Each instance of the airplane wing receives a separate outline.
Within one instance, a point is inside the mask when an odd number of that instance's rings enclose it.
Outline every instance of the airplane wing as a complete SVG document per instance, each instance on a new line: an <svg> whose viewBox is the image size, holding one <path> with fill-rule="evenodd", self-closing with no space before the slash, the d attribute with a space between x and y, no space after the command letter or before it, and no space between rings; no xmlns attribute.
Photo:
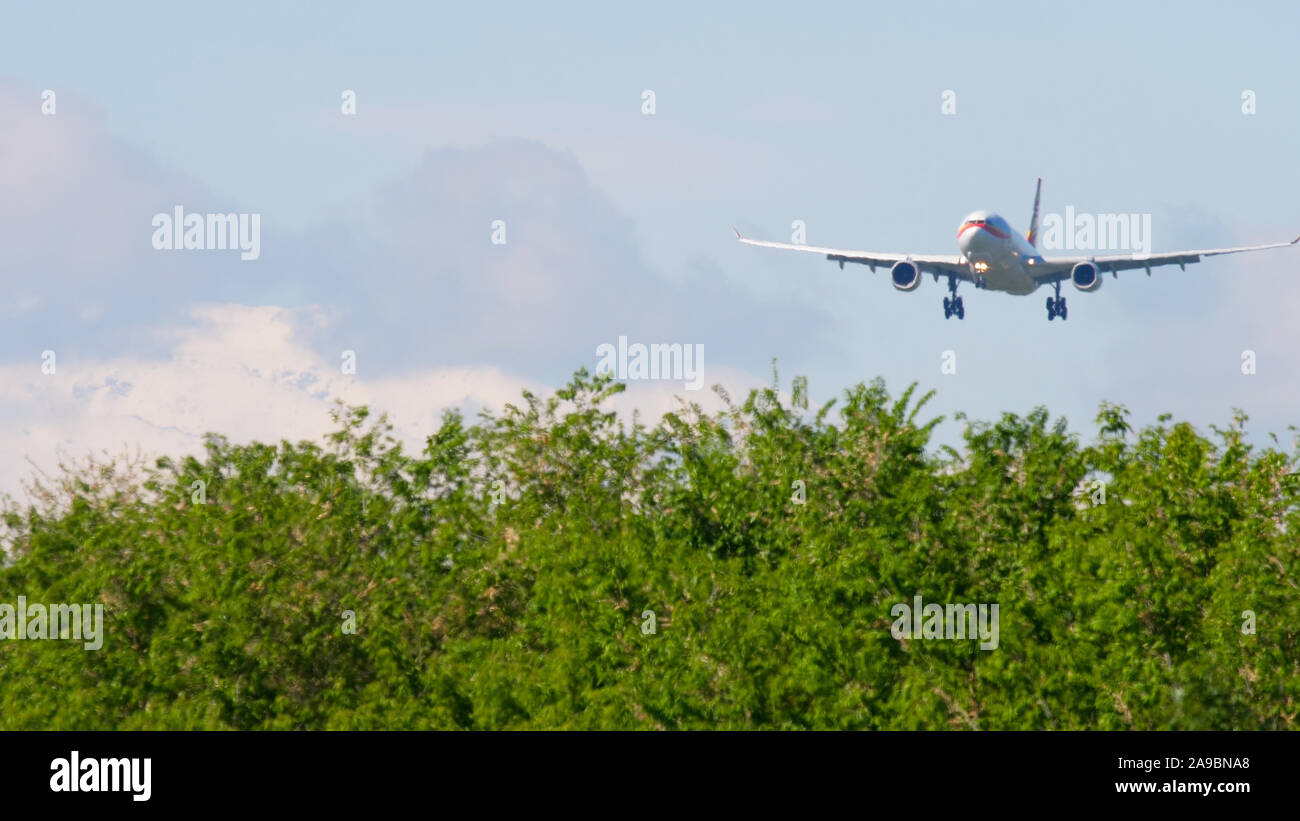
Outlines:
<svg viewBox="0 0 1300 821"><path fill-rule="evenodd" d="M1123 270L1145 269L1149 276L1151 268L1166 265L1177 265L1185 270L1187 264L1199 262L1202 257L1262 250L1296 245L1300 241L1299 237L1291 241L1259 245L1201 250L1179 251L1155 254L1116 254L1044 259L1037 264L1034 279L1045 284L1068 279L1072 268L1079 262L1094 262L1102 273L1109 272L1113 274Z"/></svg>
<svg viewBox="0 0 1300 821"><path fill-rule="evenodd" d="M824 255L830 260L839 262L841 269L846 262L868 265L874 273L877 266L890 267L901 261L909 261L916 265L922 274L931 274L935 276L953 276L966 281L973 281L969 266L961 255L940 255L881 253L864 251L837 249L799 244L781 243L746 238L733 228L739 241L754 246L799 251Z"/></svg>

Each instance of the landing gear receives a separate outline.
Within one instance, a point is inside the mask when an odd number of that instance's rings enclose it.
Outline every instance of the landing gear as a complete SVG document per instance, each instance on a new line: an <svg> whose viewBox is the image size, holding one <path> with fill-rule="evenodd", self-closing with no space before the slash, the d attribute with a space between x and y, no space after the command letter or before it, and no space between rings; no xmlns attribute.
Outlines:
<svg viewBox="0 0 1300 821"><path fill-rule="evenodd" d="M1049 322L1058 316L1064 321L1068 317L1066 299L1060 296L1060 282L1054 284L1056 297L1047 297L1046 304Z"/></svg>
<svg viewBox="0 0 1300 821"><path fill-rule="evenodd" d="M956 278L950 276L948 286L951 294L951 298L945 297L943 301L945 320L956 314L959 320L964 318L964 305L961 297L956 295Z"/></svg>

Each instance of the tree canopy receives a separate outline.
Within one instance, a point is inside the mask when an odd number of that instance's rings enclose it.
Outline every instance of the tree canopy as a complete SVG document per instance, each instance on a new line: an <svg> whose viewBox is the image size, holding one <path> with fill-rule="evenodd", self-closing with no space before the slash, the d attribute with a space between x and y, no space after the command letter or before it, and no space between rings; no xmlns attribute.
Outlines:
<svg viewBox="0 0 1300 821"><path fill-rule="evenodd" d="M1242 414L1206 435L1167 418L1135 431L1121 406L1102 405L1093 442L1084 443L1044 409L966 424L961 448L937 448L915 386L891 397L881 381L856 385L822 408L810 410L806 383L757 390L712 415L690 404L652 424L615 414L606 400L625 385L581 370L564 389L468 420L450 411L419 453L406 452L385 419L364 407L336 407L336 430L322 442L236 443L211 433L201 457L92 461L35 481L32 497L5 509L0 600L104 604L104 639L99 651L68 641L0 640L0 727L7 729L747 729L1281 729L1295 727L1300 708L1300 608L1296 454L1247 443ZM932 602L997 603L1000 643L894 638L890 608L919 595Z"/></svg>

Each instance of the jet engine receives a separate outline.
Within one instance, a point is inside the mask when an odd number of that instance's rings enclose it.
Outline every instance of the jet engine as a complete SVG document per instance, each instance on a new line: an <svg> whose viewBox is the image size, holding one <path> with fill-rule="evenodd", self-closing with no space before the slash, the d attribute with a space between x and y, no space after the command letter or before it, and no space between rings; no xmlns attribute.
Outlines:
<svg viewBox="0 0 1300 821"><path fill-rule="evenodd" d="M1090 292L1098 290L1102 282L1102 276L1097 264L1090 262L1079 262L1071 269L1071 279L1073 284L1079 291Z"/></svg>
<svg viewBox="0 0 1300 821"><path fill-rule="evenodd" d="M896 263L891 267L890 273L893 286L898 290L908 292L915 290L920 284L922 277L918 266L912 262L904 260Z"/></svg>

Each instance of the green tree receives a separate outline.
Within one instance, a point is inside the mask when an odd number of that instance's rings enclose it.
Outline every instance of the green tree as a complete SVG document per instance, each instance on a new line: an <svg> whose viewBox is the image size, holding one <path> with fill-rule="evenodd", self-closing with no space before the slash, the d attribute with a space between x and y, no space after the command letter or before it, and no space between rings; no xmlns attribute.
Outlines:
<svg viewBox="0 0 1300 821"><path fill-rule="evenodd" d="M562 390L468 420L449 412L418 454L404 451L384 417L340 405L324 442L235 443L210 434L201 457L91 460L33 480L31 499L5 506L0 602L100 603L106 611L103 648L88 652L76 641L0 641L0 727L7 729L207 729L410 728L1281 729L1295 727L1300 698L1296 453L1248 445L1243 413L1207 436L1167 418L1135 431L1121 406L1101 406L1094 442L1082 443L1044 409L991 422L966 421L961 448L938 448L915 385L892 398L881 381L850 387L838 400L810 410L806 382L754 390L713 415L692 404L651 424L608 409L623 384L579 371ZM977 642L893 637L891 607L919 595L927 602L998 604L999 647L983 651ZM1255 633L1243 633L1245 610L1255 614Z"/></svg>

